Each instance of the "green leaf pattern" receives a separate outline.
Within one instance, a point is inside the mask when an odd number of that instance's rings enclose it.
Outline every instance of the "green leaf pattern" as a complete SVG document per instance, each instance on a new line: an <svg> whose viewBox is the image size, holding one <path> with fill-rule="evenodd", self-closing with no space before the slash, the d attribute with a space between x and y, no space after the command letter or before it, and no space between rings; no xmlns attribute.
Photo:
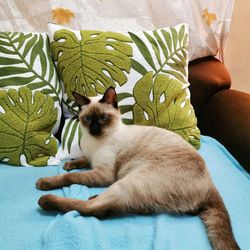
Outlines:
<svg viewBox="0 0 250 250"><path fill-rule="evenodd" d="M145 32L127 32L122 33L80 30L79 33L64 29L57 28L54 34L54 40L51 44L53 56L57 64L59 74L64 82L65 86L65 102L68 110L73 118L77 113L77 109L73 105L72 91L91 96L101 94L105 91L107 87L112 86L117 89L120 106L124 123L129 124L138 123L136 124L153 125L172 130L179 134L185 139L191 143L194 147L199 148L200 132L196 125L198 124L190 100L188 77L187 70L189 69L187 64L188 60L187 56L188 36L187 26L183 24L171 28L161 29ZM74 119L67 124L65 131L70 134L64 135L64 149L69 152L74 143L77 132L76 120Z"/></svg>
<svg viewBox="0 0 250 250"><path fill-rule="evenodd" d="M49 45L48 36L45 34L41 34L31 33L25 34L21 32L0 32L0 87L6 89L13 87L17 88L25 85L27 87L32 90L40 90L45 94L49 94L56 103L57 101L60 105L61 99L62 91L51 55L51 51Z"/></svg>
<svg viewBox="0 0 250 250"><path fill-rule="evenodd" d="M75 33L65 29L57 31L54 35L54 40L51 44L54 59L57 61L57 66L60 74L65 85L65 91L70 99L73 100L72 92L74 91L86 96L95 96L98 94L103 94L107 88L111 86L115 87L117 82L120 85L127 83L127 78L125 72L129 73L130 69L130 58L132 55L132 49L129 43L131 43L131 39L124 35L113 32L89 31L84 30L80 31L81 38L79 41Z"/></svg>
<svg viewBox="0 0 250 250"><path fill-rule="evenodd" d="M145 63L150 67L148 71L153 71L155 76L160 73L164 73L172 75L183 83L188 85L187 78L187 42L188 36L185 31L185 27L186 26L182 25L178 32L176 28L170 28L170 30L163 29L155 30L151 32L143 32L144 40L137 35L131 32L129 34L131 38L141 53L142 57L141 61L144 59ZM145 76L145 71L140 67L143 67L141 62L139 64L138 60L137 63L133 63L134 69L139 73ZM151 52L149 49L151 46Z"/></svg>
<svg viewBox="0 0 250 250"><path fill-rule="evenodd" d="M134 94L136 101L133 110L135 124L150 125L168 129L175 132L191 143L194 147L199 148L199 131L196 126L197 120L192 107L185 88L183 90L183 84L179 82L179 81L164 74L159 74L153 79L153 72L148 72L136 85L134 89Z"/></svg>
<svg viewBox="0 0 250 250"><path fill-rule="evenodd" d="M66 145L69 150L69 154L70 153L72 141L73 141L74 137L79 129L79 122L78 117L74 117L69 120L65 127L65 131L64 135L62 139L62 149L65 149Z"/></svg>
<svg viewBox="0 0 250 250"><path fill-rule="evenodd" d="M34 95L28 87L21 87L18 91L13 89L7 90L0 90L0 135L1 139L0 152L0 161L4 161L12 165L26 165L43 166L47 164L48 159L56 154L57 150L57 140L51 136L51 131L57 119L57 108L54 108L54 102L52 98L43 94L41 91L35 91Z"/></svg>
<svg viewBox="0 0 250 250"><path fill-rule="evenodd" d="M57 140L51 136L51 131L56 132L59 126L61 111L62 90L52 57L48 36L46 33L0 32L0 87L1 91L0 124L0 130L2 142L0 146L0 161L4 160L13 165L34 165L36 166L47 165L48 161L52 164L58 164L52 159L57 150Z"/></svg>

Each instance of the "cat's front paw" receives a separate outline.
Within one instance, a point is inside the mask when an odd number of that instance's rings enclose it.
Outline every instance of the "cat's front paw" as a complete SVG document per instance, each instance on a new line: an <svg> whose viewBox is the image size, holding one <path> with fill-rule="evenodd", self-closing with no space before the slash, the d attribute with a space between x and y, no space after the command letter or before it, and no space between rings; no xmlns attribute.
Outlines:
<svg viewBox="0 0 250 250"><path fill-rule="evenodd" d="M69 162L65 162L63 169L67 170L68 171L75 169L90 168L91 166L88 159L86 157L83 157L76 159Z"/></svg>
<svg viewBox="0 0 250 250"><path fill-rule="evenodd" d="M53 188L52 183L52 182L49 177L44 177L46 178L41 178L37 180L36 184L36 188L42 190L49 190Z"/></svg>
<svg viewBox="0 0 250 250"><path fill-rule="evenodd" d="M73 162L65 162L63 169L67 171L69 171L76 168L77 167L75 167Z"/></svg>

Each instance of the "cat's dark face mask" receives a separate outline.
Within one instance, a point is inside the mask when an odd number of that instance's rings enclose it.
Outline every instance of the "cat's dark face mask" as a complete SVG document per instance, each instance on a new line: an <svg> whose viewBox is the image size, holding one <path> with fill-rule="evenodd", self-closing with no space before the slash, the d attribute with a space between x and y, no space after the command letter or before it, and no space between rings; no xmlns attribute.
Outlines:
<svg viewBox="0 0 250 250"><path fill-rule="evenodd" d="M89 134L96 137L101 137L107 134L107 130L110 130L117 120L120 114L120 112L117 103L117 97L114 88L110 87L99 101L94 104L91 104L91 100L87 97L80 95L76 93L72 93L77 103L81 110L79 116L80 121L83 126L88 129Z"/></svg>
<svg viewBox="0 0 250 250"><path fill-rule="evenodd" d="M101 113L96 107L96 110L92 110L88 115L81 116L80 119L82 125L88 128L90 134L97 137L102 136L105 134L105 129L106 127L110 127L113 119L112 115L107 113Z"/></svg>

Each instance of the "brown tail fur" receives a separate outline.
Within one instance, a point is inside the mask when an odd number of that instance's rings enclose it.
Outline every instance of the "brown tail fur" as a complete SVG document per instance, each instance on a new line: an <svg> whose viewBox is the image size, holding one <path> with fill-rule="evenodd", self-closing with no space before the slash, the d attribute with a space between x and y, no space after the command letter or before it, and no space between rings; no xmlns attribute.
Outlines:
<svg viewBox="0 0 250 250"><path fill-rule="evenodd" d="M207 229L209 238L213 247L213 249L218 250L241 250L237 243L233 235L230 219L229 215L223 202L219 194L215 193L210 197L212 197L205 209L202 210L199 215L203 221Z"/></svg>

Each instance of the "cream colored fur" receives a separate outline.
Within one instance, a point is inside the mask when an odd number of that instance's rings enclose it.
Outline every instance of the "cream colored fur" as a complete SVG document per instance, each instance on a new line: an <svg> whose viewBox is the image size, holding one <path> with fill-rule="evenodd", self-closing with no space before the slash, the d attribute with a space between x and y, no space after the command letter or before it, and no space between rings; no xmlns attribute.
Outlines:
<svg viewBox="0 0 250 250"><path fill-rule="evenodd" d="M89 133L88 126L82 125L82 138L80 143L84 158L65 164L65 169L70 170L74 168L85 167L88 160L92 165L92 170L78 173L70 173L53 177L42 178L36 183L39 189L46 190L75 183L91 186L110 186L104 193L88 201L82 201L49 195L41 197L38 203L46 210L56 209L65 212L73 210L77 210L83 215L106 216L110 214L138 213L142 214L155 213L189 213L201 216L207 228L209 237L214 248L218 250L234 250L239 249L232 232L229 215L221 198L212 181L202 158L194 148L178 135L173 132L163 129L149 126L127 125L122 124L119 110L106 103L101 103L94 97L89 104L82 107L79 116L80 120L93 109L109 114L111 118L109 125L103 128L102 136L94 136Z"/></svg>

